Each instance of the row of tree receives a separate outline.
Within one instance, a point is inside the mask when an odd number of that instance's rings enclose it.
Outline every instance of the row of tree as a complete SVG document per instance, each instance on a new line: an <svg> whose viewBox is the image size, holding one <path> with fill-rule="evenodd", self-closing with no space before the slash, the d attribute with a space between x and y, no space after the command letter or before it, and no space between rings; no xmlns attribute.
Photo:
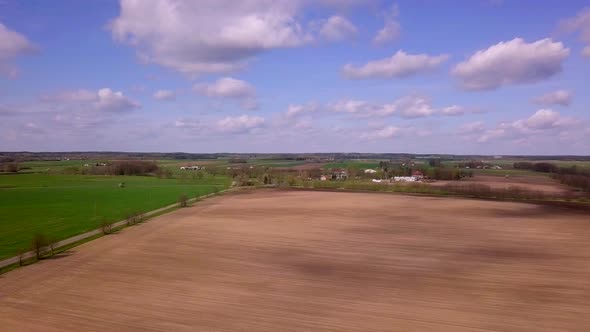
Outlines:
<svg viewBox="0 0 590 332"><path fill-rule="evenodd" d="M574 165L570 167L560 167L554 164L545 162L534 163L530 162L517 162L512 166L516 169L524 169L536 171L536 172L551 173L551 177L567 185L579 188L585 191L590 191L590 173L588 170L582 169Z"/></svg>

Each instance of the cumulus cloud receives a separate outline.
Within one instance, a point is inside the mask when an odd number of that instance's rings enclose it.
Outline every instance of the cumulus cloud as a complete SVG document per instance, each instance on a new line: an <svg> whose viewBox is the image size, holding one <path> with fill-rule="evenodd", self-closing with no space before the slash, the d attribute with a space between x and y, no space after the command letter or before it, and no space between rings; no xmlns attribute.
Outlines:
<svg viewBox="0 0 590 332"><path fill-rule="evenodd" d="M217 122L217 129L223 132L234 133L239 133L250 132L258 128L262 127L265 123L265 119L261 117L256 116L240 115L242 116L230 117L226 117L222 119Z"/></svg>
<svg viewBox="0 0 590 332"><path fill-rule="evenodd" d="M332 16L323 23L320 29L319 34L324 39L331 41L338 41L350 38L356 36L358 32L356 26L344 17L340 16Z"/></svg>
<svg viewBox="0 0 590 332"><path fill-rule="evenodd" d="M208 97L226 99L233 99L239 101L242 107L248 109L253 109L257 107L256 94L256 89L250 84L242 80L229 77L224 77L210 84L196 84L193 89L200 94Z"/></svg>
<svg viewBox="0 0 590 332"><path fill-rule="evenodd" d="M143 61L158 64L186 74L195 75L205 73L229 72L243 67L248 59L266 50L302 46L314 38L302 28L303 23L297 20L303 1L271 0L256 0L242 1L226 0L204 1L182 0L157 0L151 1L121 0L119 16L112 20L108 26L115 40L135 47Z"/></svg>
<svg viewBox="0 0 590 332"><path fill-rule="evenodd" d="M402 128L394 126L387 126L377 130L374 130L362 133L360 136L361 139L373 140L376 139L386 139L396 137L401 135L402 129Z"/></svg>
<svg viewBox="0 0 590 332"><path fill-rule="evenodd" d="M14 78L18 73L18 69L10 63L13 59L20 55L34 52L36 47L23 35L15 31L9 29L0 22L0 73Z"/></svg>
<svg viewBox="0 0 590 332"><path fill-rule="evenodd" d="M176 98L176 94L174 91L168 90L158 90L153 94L153 98L154 98L158 100L173 100Z"/></svg>
<svg viewBox="0 0 590 332"><path fill-rule="evenodd" d="M284 115L288 118L298 117L299 116L304 115L315 112L318 110L318 106L316 104L310 103L312 104L293 104L289 105L287 110Z"/></svg>
<svg viewBox="0 0 590 332"><path fill-rule="evenodd" d="M400 37L401 29L400 23L396 20L399 13L397 5L394 5L391 11L385 15L385 20L384 27L378 31L373 39L373 43L380 45L382 45L395 40Z"/></svg>
<svg viewBox="0 0 590 332"><path fill-rule="evenodd" d="M360 100L346 99L335 102L328 105L327 109L334 112L348 113L362 117L374 117L397 116L408 119L415 118L427 117L435 115L454 115L456 116L476 112L476 110L456 105L441 108L437 108L433 106L430 99L424 96L416 95L409 95L398 98L392 102L386 103L371 102Z"/></svg>
<svg viewBox="0 0 590 332"><path fill-rule="evenodd" d="M556 105L569 106L571 102L573 97L573 92L566 90L555 90L557 91L550 92L546 94L539 96L532 100L536 103L546 105Z"/></svg>
<svg viewBox="0 0 590 332"><path fill-rule="evenodd" d="M563 116L558 112L548 109L542 109L537 111L529 117L510 122L503 122L499 124L494 128L489 129L477 128L479 130L472 133L476 134L476 141L482 143L497 139L516 139L537 136L550 135L566 131L580 124L579 120L572 118Z"/></svg>
<svg viewBox="0 0 590 332"><path fill-rule="evenodd" d="M421 137L428 136L432 134L430 130L413 127L401 127L390 125L385 126L378 126L369 130L362 132L359 137L363 140L381 140L402 137Z"/></svg>
<svg viewBox="0 0 590 332"><path fill-rule="evenodd" d="M481 109L477 108L469 107L465 107L457 105L452 105L450 106L441 108L438 112L439 114L447 116L459 116L467 114L479 113L483 112Z"/></svg>
<svg viewBox="0 0 590 332"><path fill-rule="evenodd" d="M127 97L121 91L114 91L109 88L102 88L97 91L93 91L82 89L79 90L65 91L52 95L41 96L42 101L65 104L76 104L77 108L92 109L100 111L117 112L127 111L140 108L140 104Z"/></svg>
<svg viewBox="0 0 590 332"><path fill-rule="evenodd" d="M580 41L588 45L582 49L582 56L590 57L590 7L582 9L575 17L566 19L561 21L560 25L560 29L567 32L577 32L579 36Z"/></svg>
<svg viewBox="0 0 590 332"><path fill-rule="evenodd" d="M531 116L524 120L520 120L513 123L513 126L517 128L532 129L547 129L561 127L570 125L576 122L574 119L562 117L558 112L553 111L549 109L541 109L536 112Z"/></svg>
<svg viewBox="0 0 590 332"><path fill-rule="evenodd" d="M548 38L529 43L520 38L492 45L487 49L478 51L467 60L456 65L452 71L453 75L458 79L462 87L467 90L491 90L507 85L533 83L547 79L561 72L563 62L570 52L561 42L554 42Z"/></svg>
<svg viewBox="0 0 590 332"><path fill-rule="evenodd" d="M342 70L345 77L349 79L380 79L403 78L413 76L417 74L430 71L436 68L448 59L449 55L442 55L432 56L424 54L420 54L412 55L400 50L390 57L383 59L371 61L361 66L355 66L351 64L346 64Z"/></svg>
<svg viewBox="0 0 590 332"><path fill-rule="evenodd" d="M463 134L467 134L480 133L484 131L485 127L484 123L480 121L475 121L477 122L472 122L461 125L459 129L459 133Z"/></svg>
<svg viewBox="0 0 590 332"><path fill-rule="evenodd" d="M340 100L330 104L328 108L332 111L337 112L347 113L354 114L367 114L371 113L378 106L368 102L360 100L344 99L345 100Z"/></svg>
<svg viewBox="0 0 590 332"><path fill-rule="evenodd" d="M125 111L135 109L140 107L139 103L132 100L123 95L123 93L119 91L118 92L114 91L109 88L103 88L98 91L97 95L97 99L94 103L94 105L98 110L105 111L110 111L114 112Z"/></svg>

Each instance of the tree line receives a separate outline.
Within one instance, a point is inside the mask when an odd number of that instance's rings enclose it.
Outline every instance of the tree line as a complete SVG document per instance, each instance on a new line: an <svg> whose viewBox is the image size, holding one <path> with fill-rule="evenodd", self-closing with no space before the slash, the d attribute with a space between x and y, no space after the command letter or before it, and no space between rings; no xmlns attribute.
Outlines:
<svg viewBox="0 0 590 332"><path fill-rule="evenodd" d="M575 165L568 167L560 167L552 163L542 162L537 163L529 162L515 162L513 166L516 169L522 169L531 170L536 172L551 173L551 177L561 182L561 183L581 189L585 191L590 191L590 171L581 168Z"/></svg>

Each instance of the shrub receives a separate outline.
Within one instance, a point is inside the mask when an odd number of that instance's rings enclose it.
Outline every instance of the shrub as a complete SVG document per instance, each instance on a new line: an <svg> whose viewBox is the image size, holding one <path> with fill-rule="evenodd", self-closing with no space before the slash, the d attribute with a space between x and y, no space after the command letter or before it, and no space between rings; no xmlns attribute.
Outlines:
<svg viewBox="0 0 590 332"><path fill-rule="evenodd" d="M128 226L134 225L139 223L142 222L143 218L144 217L142 212L131 212L133 213L129 213L126 218L126 222Z"/></svg>
<svg viewBox="0 0 590 332"><path fill-rule="evenodd" d="M105 220L101 223L101 229L104 235L107 235L112 233L112 227L113 223L109 221Z"/></svg>
<svg viewBox="0 0 590 332"><path fill-rule="evenodd" d="M188 206L188 196L186 194L182 194L179 198L179 205L182 209L183 208Z"/></svg>

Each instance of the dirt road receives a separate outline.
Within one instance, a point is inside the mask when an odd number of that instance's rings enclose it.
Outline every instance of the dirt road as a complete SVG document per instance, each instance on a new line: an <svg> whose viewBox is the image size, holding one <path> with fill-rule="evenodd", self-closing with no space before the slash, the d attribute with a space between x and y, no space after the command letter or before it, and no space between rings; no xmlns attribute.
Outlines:
<svg viewBox="0 0 590 332"><path fill-rule="evenodd" d="M457 199L416 197L399 195L321 192L285 192L268 190L213 198L75 248L69 255L47 260L0 276L0 331L11 331L542 331L588 331L590 325L590 218L584 214L526 204Z"/></svg>

